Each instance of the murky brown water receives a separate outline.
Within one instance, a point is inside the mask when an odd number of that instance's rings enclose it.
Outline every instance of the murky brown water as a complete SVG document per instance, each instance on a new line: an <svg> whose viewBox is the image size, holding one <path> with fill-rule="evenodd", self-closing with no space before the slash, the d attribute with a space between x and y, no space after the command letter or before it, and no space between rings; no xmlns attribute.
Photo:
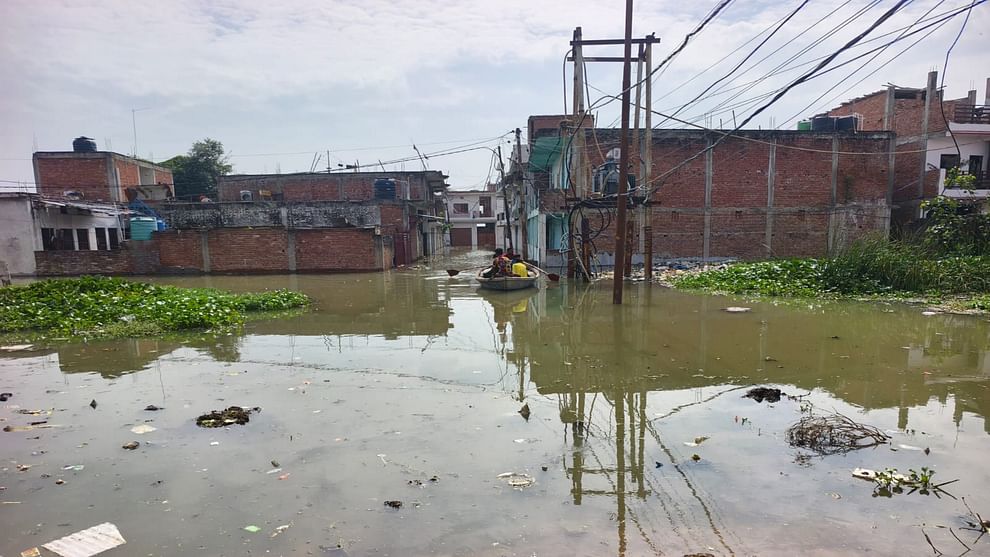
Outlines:
<svg viewBox="0 0 990 557"><path fill-rule="evenodd" d="M984 318L921 314L921 307L870 304L778 305L631 285L623 307L612 307L610 283L590 287L562 283L521 293L480 293L468 274L448 279L444 267L470 267L478 257L468 256L430 268L373 275L161 278L170 283L244 290L278 287L298 288L315 298L315 310L293 319L251 322L240 335L64 344L0 357L0 391L15 393L0 409L4 425L24 425L39 418L15 410L54 408L50 429L0 433L0 555L10 555L104 521L116 524L129 543L107 555L677 555L697 551L723 555L924 555L931 552L923 532L948 556L965 551L952 533L970 545L977 535L965 529L968 512L960 499L920 494L872 497L872 484L850 477L853 467L935 468L938 480L960 479L946 488L985 517L990 514L990 426L985 417L990 406L990 324ZM893 433L893 445L836 456L807 458L787 444L783 431L801 416L800 400L760 404L740 396L753 384L775 385L827 411L835 410ZM197 429L196 415L233 404L263 407L247 425L220 429ZM536 484L515 489L497 476L508 471L530 474ZM990 539L983 537L970 554L990 554ZM144 422L158 430L138 436L129 429ZM728 305L750 305L751 313L726 314ZM522 399L533 411L528 423L518 413ZM133 439L142 443L133 453L120 447ZM398 511L384 506L386 500L404 501ZM710 437L697 447L686 446L699 436Z"/></svg>

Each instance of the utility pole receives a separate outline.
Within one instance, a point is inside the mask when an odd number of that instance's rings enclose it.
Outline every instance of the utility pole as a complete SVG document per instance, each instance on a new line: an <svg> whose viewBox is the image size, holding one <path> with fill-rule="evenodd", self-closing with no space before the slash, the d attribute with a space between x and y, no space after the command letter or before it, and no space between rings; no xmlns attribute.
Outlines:
<svg viewBox="0 0 990 557"><path fill-rule="evenodd" d="M641 175L640 171L642 160L640 136L641 131L640 124L641 100L643 73L644 44L639 44L637 59L637 71L635 93L633 137L632 153L636 156L635 162L630 157L630 165L635 164L634 174L637 178L637 185L640 184ZM627 249L622 265L622 271L623 277L631 277L633 248L633 224L631 220L627 228Z"/></svg>
<svg viewBox="0 0 990 557"><path fill-rule="evenodd" d="M617 207L614 274L613 285L613 304L618 305L622 304L624 282L620 270L623 264L626 250L625 241L626 232L629 152L629 136L630 66L633 0L626 0L624 46L621 123L619 175L617 198Z"/></svg>
<svg viewBox="0 0 990 557"><path fill-rule="evenodd" d="M529 260L528 243L528 223L529 217L527 203L527 197L525 193L524 173L523 169L521 141L521 129L516 127L515 132L517 157L516 155L517 168L516 179L519 190L520 209L522 222L520 232L521 236L520 240L523 260Z"/></svg>
<svg viewBox="0 0 990 557"><path fill-rule="evenodd" d="M513 251L513 243L509 199L507 191L507 185L505 181L504 166L503 167L501 147L500 143L497 147L498 163L503 196L505 220L506 220L506 237L508 241L508 247L509 251Z"/></svg>
<svg viewBox="0 0 990 557"><path fill-rule="evenodd" d="M579 84L583 85L583 65L588 62L623 62L623 126L621 132L617 208L615 266L616 283L613 303L621 304L622 289L621 278L627 251L631 254L631 249L625 249L626 238L632 235L627 232L626 218L628 203L628 177L630 165L629 130L630 79L631 45L647 45L646 49L640 49L639 62L651 52L652 44L660 42L653 33L640 39L631 39L631 0L626 1L626 33L624 39L603 39L581 40L580 28L576 28L572 42L573 55L566 60L575 62L575 124L571 127L575 133L581 131L577 123L584 119L577 115L583 115L583 96L579 96ZM583 133L572 137L571 176L577 180L578 192L588 194L588 188L579 187L587 182L587 172L582 163L578 169L577 158L584 156ZM584 56L580 47L614 45L624 45L624 57L596 56ZM569 251L572 255L568 260L568 277L574 277L574 241L569 241ZM569 238L574 236L573 232L578 223L570 223ZM651 93L651 83L646 83L647 98ZM648 78L652 70L648 68L646 74ZM652 146L652 134L648 140ZM637 81L638 86L642 80L641 76ZM650 115L647 111L648 123ZM583 199L577 196L579 202ZM639 164L643 162L641 156Z"/></svg>
<svg viewBox="0 0 990 557"><path fill-rule="evenodd" d="M581 130L585 115L584 82L584 64L582 42L582 27L577 27L574 32L572 41L574 68L573 87L573 98L570 149L570 163L568 180L573 187L570 194L579 202L585 199L587 194L584 181L584 135ZM568 277L573 279L575 275L575 254L573 238L575 230L582 230L581 255L583 263L587 258L587 245L584 232L585 228L584 220L580 212L569 213L577 217L577 222L571 222L568 218L568 234L569 238ZM582 272L585 282L590 280L585 265Z"/></svg>
<svg viewBox="0 0 990 557"><path fill-rule="evenodd" d="M652 152L653 148L652 133L652 81L649 77L652 73L652 41L646 45L645 59L647 80L645 84L645 97L646 103L644 129L645 135L642 147L643 152L641 156L642 164L641 172L643 189L648 194L643 204L643 225L642 230L644 261L644 276L648 283L652 281L653 253L652 210L650 203L649 186L652 173ZM652 33L648 38L653 38Z"/></svg>

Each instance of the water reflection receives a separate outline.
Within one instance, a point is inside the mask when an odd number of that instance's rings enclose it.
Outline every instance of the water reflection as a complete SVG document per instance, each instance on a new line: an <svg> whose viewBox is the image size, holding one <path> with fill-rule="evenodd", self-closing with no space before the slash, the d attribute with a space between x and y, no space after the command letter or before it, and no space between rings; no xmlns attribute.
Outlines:
<svg viewBox="0 0 990 557"><path fill-rule="evenodd" d="M774 536L774 528L806 514L806 501L827 491L849 489L846 471L817 474L797 467L779 435L794 418L795 405L775 410L738 397L744 385L773 383L797 394L814 390L819 399L846 412L861 412L885 428L929 430L935 434L906 444L932 446L929 464L937 462L945 478L986 479L973 463L985 460L990 374L987 345L990 324L982 318L941 315L924 317L918 307L847 303L787 305L704 296L636 285L627 289L625 306L612 306L609 285L547 284L542 289L507 293L480 291L465 272L453 279L438 269L371 275L264 277L204 277L159 279L177 284L243 290L285 287L303 290L314 299L314 310L297 317L251 321L240 334L193 334L163 338L56 344L40 350L2 355L5 360L46 355L64 373L97 372L108 378L150 368L158 368L163 399L177 369L205 362L239 363L252 372L240 374L237 366L202 366L194 377L209 389L184 389L183 397L201 396L212 403L217 387L257 381L235 393L241 398L272 397L271 406L283 415L303 404L320 404L316 392L303 396L299 384L330 388L328 404L301 410L328 420L310 433L314 451L326 450L323 427L338 428L340 440L365 424L368 429L355 451L380 441L384 432L407 431L410 455L431 449L445 461L460 457L473 462L460 473L475 473L474 450L491 449L490 461L550 462L550 471L539 479L527 502L552 515L557 492L569 503L562 516L574 510L601 533L612 531L609 549L618 555L705 550L733 554L801 554L803 547L832 547L836 527L858 540L891 540L905 531L877 534L863 518L877 510L859 501L845 511L829 510L802 526L801 536ZM383 389L374 373L387 374L395 389L415 388L432 403L415 416L429 416L429 426L417 427L405 412L376 412ZM848 457L876 467L909 463L906 455L883 450ZM515 426L513 437L543 437L515 452L486 444ZM526 424L510 408L511 422L500 413L509 397L532 404L535 418ZM348 385L329 385L335 371L352 371L353 401L337 393ZM914 523L929 519L923 503L897 502ZM466 392L484 396L488 415L464 409ZM475 512L476 484L463 482L467 492L460 513ZM300 372L292 388L267 389L292 373ZM750 313L731 314L722 310L729 305L751 305ZM503 499L498 514L511 513L518 500ZM588 516L607 508L607 528ZM714 436L699 448L688 445L698 435ZM345 499L361 507L368 495L360 493ZM760 536L781 546L765 552ZM534 527L553 526L551 518L539 517ZM437 427L446 427L447 440L433 434ZM32 373L27 359L16 373ZM960 510L946 505L943 518ZM264 375L265 368L276 367L280 374ZM487 424L485 438L474 434Z"/></svg>

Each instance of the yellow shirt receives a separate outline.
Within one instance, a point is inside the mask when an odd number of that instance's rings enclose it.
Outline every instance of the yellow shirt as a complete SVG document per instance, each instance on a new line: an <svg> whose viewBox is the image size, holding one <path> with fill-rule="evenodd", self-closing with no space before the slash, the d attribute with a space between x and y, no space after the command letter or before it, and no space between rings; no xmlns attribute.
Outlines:
<svg viewBox="0 0 990 557"><path fill-rule="evenodd" d="M513 275L520 277L528 277L528 271L526 265L521 262L517 262L512 265L512 271Z"/></svg>

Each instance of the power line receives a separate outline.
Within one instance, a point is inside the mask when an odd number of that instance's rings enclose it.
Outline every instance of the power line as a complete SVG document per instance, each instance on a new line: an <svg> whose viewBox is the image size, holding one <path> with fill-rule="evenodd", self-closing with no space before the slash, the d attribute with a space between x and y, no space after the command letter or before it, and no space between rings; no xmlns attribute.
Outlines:
<svg viewBox="0 0 990 557"><path fill-rule="evenodd" d="M828 89L797 113L784 121L783 126L804 114L829 93L851 78L879 56L889 47L903 38L906 33L906 29L895 40L888 43L865 62L857 68L851 72L844 78ZM885 67L890 63L931 35L944 25L948 21L944 21L930 30L930 31L898 53L896 55L867 74L855 83L828 101L830 103ZM920 21L945 1L941 0L937 4L930 9L920 18L914 23L916 24Z"/></svg>
<svg viewBox="0 0 990 557"><path fill-rule="evenodd" d="M810 0L803 0L794 10L775 27L771 33L770 33L736 65L724 75L713 82L690 101L673 113L675 115L688 106L696 101L718 84L728 78L734 73L762 48L785 25L805 7ZM664 123L660 122L654 127L658 127Z"/></svg>
<svg viewBox="0 0 990 557"><path fill-rule="evenodd" d="M856 58L842 63L820 72L813 77L816 78L854 62L864 56L884 49L895 42L905 39L931 28L940 26L945 22L965 11L970 9L970 5L964 5L937 14L929 18L920 20L926 25L905 34L903 32L917 25L918 21L911 24L876 36L872 38L861 41L857 47L869 44L898 33L902 33L899 37L878 47L859 54ZM771 77L792 71L824 59L824 56L817 58L789 67L783 67L795 59L796 54L759 79L728 88L722 88L701 99L702 100L725 94L731 91L742 89L747 90L753 86ZM754 104L775 94L782 89L777 89L737 103L726 106L726 102L739 96L740 92L705 112L709 116L727 113L735 109ZM824 37L803 49L798 55L808 50L824 39ZM704 115L689 118L694 121L702 120ZM668 111L674 110L682 105L662 109ZM980 4L987 0L978 0L975 5ZM723 110L714 110L724 106ZM859 16L854 15L851 19ZM846 24L848 20L841 25Z"/></svg>
<svg viewBox="0 0 990 557"><path fill-rule="evenodd" d="M727 99L722 100L706 112L710 114L717 109L755 87L773 75L777 72L824 42L879 4L881 0L872 0L870 3L861 8L817 39L804 47L776 66L766 74L744 86L742 90ZM771 52L741 74L743 75L754 69L775 54L777 52ZM797 36L783 44L780 49L786 46L809 30L816 26L826 18L822 18ZM724 85L716 89L716 93L726 88ZM832 16L836 9L825 17ZM762 98L769 96L765 94ZM687 105L682 105L682 109ZM676 113L680 113L680 108Z"/></svg>
<svg viewBox="0 0 990 557"><path fill-rule="evenodd" d="M807 72L780 91L777 95L750 115L732 131L736 132L740 130L754 118L776 102L793 88L805 82L841 54L856 44L872 31L885 22L911 0L898 0L898 2L866 29L830 55L809 72ZM649 182L659 182L679 169L712 149L724 140L728 135L723 135L709 146L653 179ZM649 184L645 183L635 189L645 188ZM647 190L648 196L653 190Z"/></svg>

